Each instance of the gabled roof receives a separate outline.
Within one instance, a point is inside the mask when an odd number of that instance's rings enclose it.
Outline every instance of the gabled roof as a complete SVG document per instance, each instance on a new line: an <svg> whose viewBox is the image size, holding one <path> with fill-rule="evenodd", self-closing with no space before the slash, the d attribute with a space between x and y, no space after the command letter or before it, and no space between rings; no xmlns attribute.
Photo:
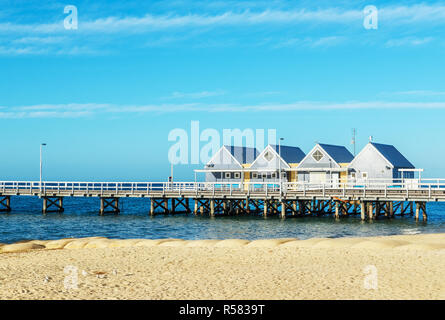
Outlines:
<svg viewBox="0 0 445 320"><path fill-rule="evenodd" d="M354 157L346 148L347 147L337 145L321 144L317 144L325 151L326 151L333 160L338 163L348 163L352 161Z"/></svg>
<svg viewBox="0 0 445 320"><path fill-rule="evenodd" d="M298 147L288 146L281 145L280 147L277 145L270 145L276 152L276 153L281 155L281 157L285 162L290 163L298 163L306 156L302 150Z"/></svg>
<svg viewBox="0 0 445 320"><path fill-rule="evenodd" d="M226 148L239 163L242 164L252 163L258 155L258 152L256 148L247 147L233 146L229 146L225 145L224 147Z"/></svg>
<svg viewBox="0 0 445 320"><path fill-rule="evenodd" d="M380 144L378 143L370 142L370 144L376 148L394 167L403 168L415 168L414 165L407 160L393 145Z"/></svg>

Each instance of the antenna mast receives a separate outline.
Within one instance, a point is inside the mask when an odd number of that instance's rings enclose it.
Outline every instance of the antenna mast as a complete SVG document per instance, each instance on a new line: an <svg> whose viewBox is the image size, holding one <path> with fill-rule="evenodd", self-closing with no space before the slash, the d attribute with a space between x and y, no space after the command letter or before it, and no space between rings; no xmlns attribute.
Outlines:
<svg viewBox="0 0 445 320"><path fill-rule="evenodd" d="M356 128L353 128L352 131L352 138L351 143L353 146L353 154L355 158L356 155L356 130L357 132Z"/></svg>

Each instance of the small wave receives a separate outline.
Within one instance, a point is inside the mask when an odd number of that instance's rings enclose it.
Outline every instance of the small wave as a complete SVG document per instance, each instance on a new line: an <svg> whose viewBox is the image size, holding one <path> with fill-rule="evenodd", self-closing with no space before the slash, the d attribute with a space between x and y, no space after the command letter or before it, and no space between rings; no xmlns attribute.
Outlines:
<svg viewBox="0 0 445 320"><path fill-rule="evenodd" d="M421 232L417 229L402 229L401 232L403 235L409 235L420 234Z"/></svg>

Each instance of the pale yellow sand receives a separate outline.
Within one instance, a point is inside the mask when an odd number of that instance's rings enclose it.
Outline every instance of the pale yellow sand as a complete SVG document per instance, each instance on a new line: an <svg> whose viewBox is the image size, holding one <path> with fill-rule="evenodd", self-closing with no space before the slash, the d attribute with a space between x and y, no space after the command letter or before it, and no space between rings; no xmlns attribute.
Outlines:
<svg viewBox="0 0 445 320"><path fill-rule="evenodd" d="M177 239L151 240L136 239L122 240L112 240L103 238L65 239L49 241L35 241L0 246L0 299L445 299L445 234L418 235L364 238L317 239L302 240L280 239L251 241L234 239L185 241Z"/></svg>

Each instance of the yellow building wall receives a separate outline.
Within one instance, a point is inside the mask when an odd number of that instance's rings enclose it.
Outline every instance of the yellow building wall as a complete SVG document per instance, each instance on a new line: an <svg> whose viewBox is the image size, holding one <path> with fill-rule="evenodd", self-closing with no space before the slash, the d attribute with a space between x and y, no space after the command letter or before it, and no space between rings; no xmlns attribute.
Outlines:
<svg viewBox="0 0 445 320"><path fill-rule="evenodd" d="M298 172L296 171L290 171L290 177L289 182L297 182L298 180ZM294 168L298 166L300 164L298 163L289 163L289 166L292 168Z"/></svg>
<svg viewBox="0 0 445 320"><path fill-rule="evenodd" d="M243 179L244 186L244 190L248 190L248 186L250 181L250 172L244 172L244 181ZM250 164L242 164L243 168L248 168L252 165Z"/></svg>
<svg viewBox="0 0 445 320"><path fill-rule="evenodd" d="M340 183L347 183L348 181L348 172L346 171L342 172L340 172ZM348 167L349 163L339 163L340 167L344 168L347 167Z"/></svg>

